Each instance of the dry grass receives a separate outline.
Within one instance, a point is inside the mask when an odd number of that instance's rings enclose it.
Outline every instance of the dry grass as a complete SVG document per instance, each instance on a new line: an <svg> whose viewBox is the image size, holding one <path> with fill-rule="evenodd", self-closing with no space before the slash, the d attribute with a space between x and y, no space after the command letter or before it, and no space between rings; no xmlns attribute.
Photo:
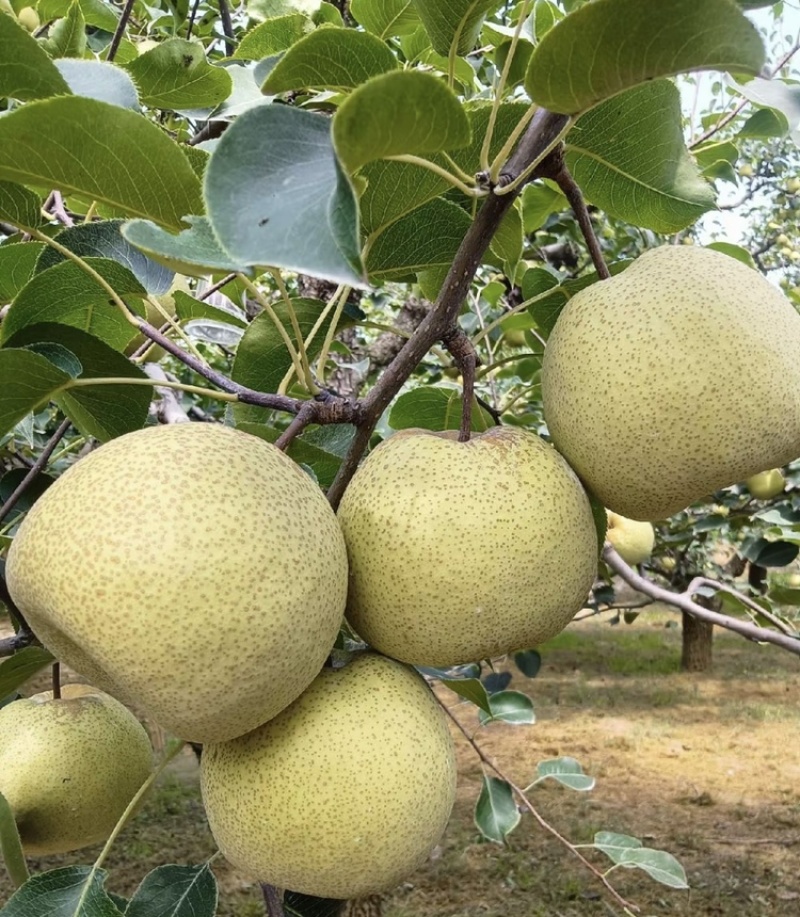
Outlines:
<svg viewBox="0 0 800 917"><path fill-rule="evenodd" d="M606 829L636 835L648 845L669 850L685 864L692 889L690 893L667 890L637 872L614 872L619 891L642 907L642 914L694 917L795 917L800 911L800 879L797 868L800 834L800 664L795 657L721 633L716 640L714 673L701 676L678 673L680 629L664 627L667 615L642 615L632 627L591 621L569 630L545 649L543 670L533 682L516 673L513 686L529 691L539 720L534 727L489 726L478 733L483 746L518 780L526 783L540 759L567 754L577 757L598 782L592 794L575 794L556 786L536 788L533 798L544 815L575 842L589 842L595 831ZM599 885L563 850L525 818L506 848L481 842L472 821L472 807L480 781L481 767L466 743L460 742L461 781L455 814L437 856L391 896L385 917L590 917L620 913L601 897ZM127 829L108 862L111 889L128 894L147 870L163 862L200 862L214 852L198 795L196 764L189 753L178 759L135 822ZM221 886L220 917L255 917L264 913L256 885L221 861L214 862ZM40 868L92 860L89 851L32 864ZM0 902L10 894L6 878L0 875ZM473 723L469 709L459 706L458 714ZM458 699L442 690L450 704Z"/></svg>

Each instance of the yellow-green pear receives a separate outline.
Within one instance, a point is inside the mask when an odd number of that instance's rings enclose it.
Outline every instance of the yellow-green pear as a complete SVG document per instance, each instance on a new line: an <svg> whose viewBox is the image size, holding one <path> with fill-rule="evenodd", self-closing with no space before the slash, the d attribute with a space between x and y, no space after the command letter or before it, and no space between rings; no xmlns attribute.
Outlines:
<svg viewBox="0 0 800 917"><path fill-rule="evenodd" d="M670 516L700 498L761 471L786 464L800 453L800 316L777 288L748 266L720 252L694 246L664 245L641 256L623 273L582 290L566 304L549 339L543 361L542 388L545 418L555 444L587 486L609 509L633 519L653 521Z"/></svg>
<svg viewBox="0 0 800 917"><path fill-rule="evenodd" d="M768 500L777 496L783 492L785 487L785 480L781 470L776 468L761 472L748 478L746 482L746 487L754 498L761 500Z"/></svg>
<svg viewBox="0 0 800 917"><path fill-rule="evenodd" d="M410 664L440 666L470 662L538 645L564 629L585 601L596 573L597 538L589 501L575 474L554 448L521 428L496 427L461 444L455 431L402 430L383 442L368 456L345 492L338 514L348 549L350 572L347 618L356 632L378 651Z"/></svg>
<svg viewBox="0 0 800 917"><path fill-rule="evenodd" d="M607 540L627 564L634 565L642 563L651 556L655 541L655 532L651 523L632 520L618 514L609 511L607 515L608 519Z"/></svg>
<svg viewBox="0 0 800 917"><path fill-rule="evenodd" d="M7 571L9 590L37 636L57 657L113 695L130 702L176 736L200 742L220 741L240 735L268 720L295 699L315 678L334 643L344 612L347 583L346 551L336 518L318 487L295 463L268 442L219 424L188 423L144 429L119 437L81 459L46 491L23 522L9 552Z"/></svg>
<svg viewBox="0 0 800 917"><path fill-rule="evenodd" d="M145 729L124 706L105 693L84 685L65 685L58 700L50 691L12 702L0 710L0 790L12 809L26 854L40 856L67 852L106 840L119 819L152 770L152 751Z"/></svg>
<svg viewBox="0 0 800 917"><path fill-rule="evenodd" d="M393 888L425 860L445 829L455 797L456 767L453 743L444 714L421 676L406 666L373 653L365 653L338 670L325 669L300 698L270 722L238 739L205 747L201 764L201 788L211 830L222 853L235 866L264 883L316 896L345 899L365 896Z"/></svg>

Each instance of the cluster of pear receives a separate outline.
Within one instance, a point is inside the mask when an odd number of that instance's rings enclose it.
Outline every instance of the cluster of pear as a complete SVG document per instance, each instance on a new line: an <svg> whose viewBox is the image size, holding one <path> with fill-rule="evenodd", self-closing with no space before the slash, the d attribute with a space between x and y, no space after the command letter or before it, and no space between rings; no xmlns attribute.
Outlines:
<svg viewBox="0 0 800 917"><path fill-rule="evenodd" d="M392 887L425 858L445 828L455 793L455 755L446 719L415 666L450 666L534 646L561 632L584 603L597 570L597 529L586 486L615 513L646 521L685 506L703 494L784 462L800 451L800 317L760 276L722 254L679 247L660 249L639 259L623 275L580 292L563 311L551 338L543 366L544 410L558 449L519 427L501 426L461 443L454 434L409 429L377 446L356 472L336 516L311 478L278 449L258 438L220 425L196 423L150 428L115 439L79 461L40 498L15 537L6 566L10 592L40 641L98 687L185 739L203 743L201 783L212 833L227 859L266 883L324 897L354 898ZM372 648L341 668L325 667L344 618ZM34 849L32 804L14 792L0 766L0 791L8 794L26 844ZM647 531L617 543L632 559L653 548Z"/></svg>

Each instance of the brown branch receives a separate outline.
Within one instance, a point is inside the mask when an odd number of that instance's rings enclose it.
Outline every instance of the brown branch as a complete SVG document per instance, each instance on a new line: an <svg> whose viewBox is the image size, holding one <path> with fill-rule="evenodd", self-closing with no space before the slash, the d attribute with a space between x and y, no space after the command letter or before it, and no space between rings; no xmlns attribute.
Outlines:
<svg viewBox="0 0 800 917"><path fill-rule="evenodd" d="M752 104L749 99L743 98L731 111L703 133L699 138L690 142L688 147L691 151L712 137L720 130L736 118L747 105ZM800 41L796 41L792 47L777 63L769 73L769 79L773 79L800 49Z"/></svg>
<svg viewBox="0 0 800 917"><path fill-rule="evenodd" d="M267 917L284 917L283 900L283 891L269 884L262 883L261 887L264 900Z"/></svg>
<svg viewBox="0 0 800 917"><path fill-rule="evenodd" d="M225 41L226 53L228 57L232 57L235 51L236 46L232 21L227 0L218 0L220 16L223 32L225 36Z"/></svg>
<svg viewBox="0 0 800 917"><path fill-rule="evenodd" d="M580 188L570 173L565 161L563 144L559 144L540 164L535 171L535 177L547 178L556 182L571 206L588 249L597 274L602 279L608 279L610 275L585 202Z"/></svg>
<svg viewBox="0 0 800 917"><path fill-rule="evenodd" d="M692 600L691 583L685 592L675 593L652 582L639 574L628 565L610 545L606 544L602 556L607 565L634 589L659 601L673 606L697 618L730 630L752 641L774 644L796 655L800 655L800 639L743 621L703 607Z"/></svg>
<svg viewBox="0 0 800 917"><path fill-rule="evenodd" d="M472 409L474 394L476 368L479 363L479 358L472 342L460 326L456 324L442 339L443 345L451 355L462 376L462 412L459 435L459 442L469 442L472 423Z"/></svg>
<svg viewBox="0 0 800 917"><path fill-rule="evenodd" d="M28 472L0 508L0 522L4 519L10 512L34 480L46 465L58 444L71 425L70 419L64 419L46 445Z"/></svg>
<svg viewBox="0 0 800 917"><path fill-rule="evenodd" d="M698 576L693 579L686 588L686 593L692 595L702 587L729 594L735 597L755 613L770 621L774 626L790 636L798 638L798 631L768 610L761 607L756 601L741 593L734 588L706 577Z"/></svg>
<svg viewBox="0 0 800 917"><path fill-rule="evenodd" d="M406 381L434 344L452 332L471 283L494 234L522 188L521 186L506 194L489 194L466 233L458 250L432 310L423 320L361 404L357 423L358 429L346 456L327 494L333 508L337 506L368 444L372 432L380 417ZM502 173L500 184L506 185L517 178L551 146L568 121L568 117L538 109Z"/></svg>
<svg viewBox="0 0 800 917"><path fill-rule="evenodd" d="M217 292L229 283L236 279L237 275L236 273L230 273L206 289L199 295L196 298L201 301L208 299L213 293Z"/></svg>
<svg viewBox="0 0 800 917"><path fill-rule="evenodd" d="M18 629L13 636L0 640L0 658L12 655L19 650L38 642L22 614L11 597L5 578L0 575L0 604L4 605L11 615L17 621Z"/></svg>
<svg viewBox="0 0 800 917"><path fill-rule="evenodd" d="M117 53L133 8L135 0L126 0L124 7L123 7L117 27L113 35L106 58L106 62L112 62Z"/></svg>
<svg viewBox="0 0 800 917"><path fill-rule="evenodd" d="M610 883L602 872L595 867L579 850L539 813L535 806L531 803L524 790L515 783L477 743L453 712L437 697L439 704L460 731L466 740L483 763L496 773L499 778L507 783L539 825L570 851L593 876L603 885L619 906L630 911L638 912L639 908L622 897Z"/></svg>
<svg viewBox="0 0 800 917"><path fill-rule="evenodd" d="M293 441L312 420L315 412L316 402L306 402L288 426L278 438L275 442L275 446L282 451L286 451Z"/></svg>

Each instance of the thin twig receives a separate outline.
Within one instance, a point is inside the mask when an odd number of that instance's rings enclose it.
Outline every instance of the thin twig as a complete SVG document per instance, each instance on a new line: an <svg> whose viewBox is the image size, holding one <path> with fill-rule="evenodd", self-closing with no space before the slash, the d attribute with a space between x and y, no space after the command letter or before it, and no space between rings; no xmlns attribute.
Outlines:
<svg viewBox="0 0 800 917"><path fill-rule="evenodd" d="M235 51L236 46L232 21L227 0L218 0L221 21L223 32L225 36L225 41L226 53L228 57L232 57Z"/></svg>
<svg viewBox="0 0 800 917"><path fill-rule="evenodd" d="M194 25L199 6L200 0L194 0L188 21L186 39L190 39L191 37Z"/></svg>
<svg viewBox="0 0 800 917"><path fill-rule="evenodd" d="M287 427L275 442L275 446L282 451L286 451L292 442L312 420L315 410L315 402L306 402Z"/></svg>
<svg viewBox="0 0 800 917"><path fill-rule="evenodd" d="M800 656L800 639L743 621L703 607L692 600L689 590L682 593L675 593L652 582L631 568L610 545L606 544L603 550L603 559L622 579L639 592L650 596L658 601L671 605L697 618L722 627L753 641L773 644Z"/></svg>
<svg viewBox="0 0 800 917"><path fill-rule="evenodd" d="M38 642L27 622L10 595L5 578L0 575L0 602L17 622L18 630L13 636L0 640L0 658L12 655L19 650Z"/></svg>
<svg viewBox="0 0 800 917"><path fill-rule="evenodd" d="M693 579L686 588L686 594L691 595L703 587L734 596L755 613L763 617L785 633L796 638L799 636L796 629L768 610L761 607L756 601L741 593L734 588L709 578L698 576Z"/></svg>
<svg viewBox="0 0 800 917"><path fill-rule="evenodd" d="M432 310L423 320L361 404L356 433L347 454L327 494L332 506L337 506L368 445L373 430L383 412L430 349L453 329L475 273L492 238L522 187L522 182L504 194L491 193L486 198L461 243ZM539 109L532 119L516 150L503 170L504 182L511 182L521 175L554 143L569 121L567 117Z"/></svg>
<svg viewBox="0 0 800 917"><path fill-rule="evenodd" d="M731 111L708 129L698 138L690 142L688 147L691 151L712 137L739 115L747 105L752 104L749 99L743 98ZM768 74L771 80L791 59L800 49L800 39L792 47L777 63Z"/></svg>
<svg viewBox="0 0 800 917"><path fill-rule="evenodd" d="M0 508L0 522L8 515L25 492L46 465L57 446L70 427L71 423L70 419L64 419L35 461L28 472Z"/></svg>
<svg viewBox="0 0 800 917"><path fill-rule="evenodd" d="M477 743L453 712L437 697L440 705L447 715L455 724L482 762L495 772L499 778L507 783L540 826L569 850L593 875L606 889L613 898L621 907L638 912L639 908L622 897L599 870L566 838L552 825L544 818L530 801L524 790L515 783Z"/></svg>
<svg viewBox="0 0 800 917"><path fill-rule="evenodd" d="M196 298L201 301L205 300L210 297L213 293L217 292L229 283L235 280L238 275L235 273L230 273L206 289L199 295Z"/></svg>
<svg viewBox="0 0 800 917"><path fill-rule="evenodd" d="M283 900L283 891L271 885L262 883L261 887L264 900L267 917L284 917Z"/></svg>
<svg viewBox="0 0 800 917"><path fill-rule="evenodd" d="M53 699L60 699L62 695L61 690L61 676L60 663L57 661L52 664L52 689Z"/></svg>
<svg viewBox="0 0 800 917"><path fill-rule="evenodd" d="M135 0L126 0L125 4L121 12L120 18L110 44L106 59L107 62L112 62L117 53L135 2Z"/></svg>

